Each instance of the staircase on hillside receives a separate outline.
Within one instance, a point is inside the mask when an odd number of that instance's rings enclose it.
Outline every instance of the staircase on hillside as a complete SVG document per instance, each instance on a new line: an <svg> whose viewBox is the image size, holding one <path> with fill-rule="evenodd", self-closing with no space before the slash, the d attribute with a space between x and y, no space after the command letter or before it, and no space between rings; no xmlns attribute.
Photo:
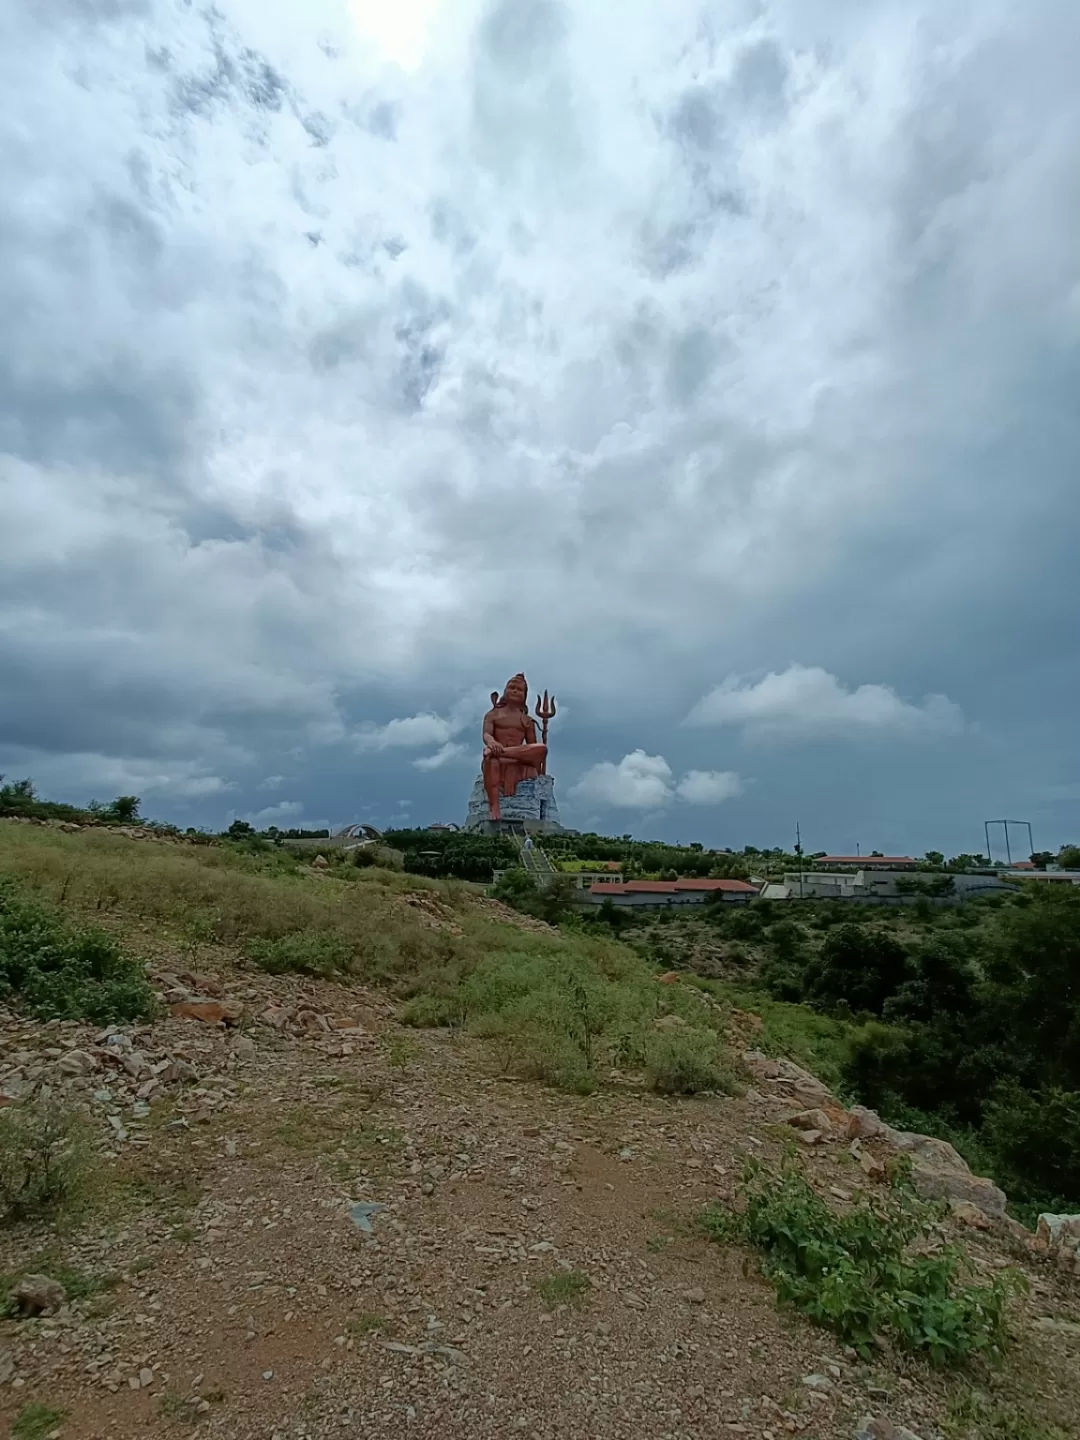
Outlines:
<svg viewBox="0 0 1080 1440"><path fill-rule="evenodd" d="M534 844L526 847L526 836L522 825L522 835L515 834L514 839L519 851L523 867L532 877L538 886L545 887L551 884L557 872L545 852Z"/></svg>

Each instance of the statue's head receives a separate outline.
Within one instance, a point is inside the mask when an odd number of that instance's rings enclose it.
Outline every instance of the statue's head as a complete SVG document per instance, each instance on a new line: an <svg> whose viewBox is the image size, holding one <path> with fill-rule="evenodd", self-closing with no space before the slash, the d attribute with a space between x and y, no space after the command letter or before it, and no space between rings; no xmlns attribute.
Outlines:
<svg viewBox="0 0 1080 1440"><path fill-rule="evenodd" d="M501 703L510 708L527 709L528 693L527 682L523 674L519 673L506 682Z"/></svg>

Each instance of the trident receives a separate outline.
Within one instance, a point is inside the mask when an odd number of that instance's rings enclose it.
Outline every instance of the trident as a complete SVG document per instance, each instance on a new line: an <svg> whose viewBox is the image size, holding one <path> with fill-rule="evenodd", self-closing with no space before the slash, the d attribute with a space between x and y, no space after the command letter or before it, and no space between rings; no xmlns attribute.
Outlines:
<svg viewBox="0 0 1080 1440"><path fill-rule="evenodd" d="M554 695L549 698L548 692L544 690L542 698L536 700L535 713L542 723L541 738L546 747L548 735L548 723L557 714L556 701ZM546 775L546 754L541 766L541 773Z"/></svg>

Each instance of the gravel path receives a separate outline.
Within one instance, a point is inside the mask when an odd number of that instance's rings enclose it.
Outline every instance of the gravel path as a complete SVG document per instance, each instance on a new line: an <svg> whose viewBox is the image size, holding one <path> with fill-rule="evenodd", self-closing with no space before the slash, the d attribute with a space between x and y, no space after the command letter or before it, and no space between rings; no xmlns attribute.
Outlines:
<svg viewBox="0 0 1080 1440"><path fill-rule="evenodd" d="M0 1422L35 1400L68 1412L58 1434L83 1440L154 1440L191 1433L240 1440L296 1440L335 1436L461 1440L501 1437L673 1440L794 1434L850 1440L862 1414L884 1411L926 1439L941 1432L948 1387L920 1369L853 1364L824 1331L784 1314L744 1253L708 1244L694 1232L694 1215L733 1188L747 1156L780 1157L782 1104L765 1096L664 1101L619 1078L591 1098L570 1097L498 1075L491 1052L471 1040L399 1029L385 1000L334 987L235 975L228 991L247 1007L243 1038L192 1020L168 1019L132 1041L144 1053L179 1057L200 1077L146 1103L134 1099L137 1076L115 1093L126 1138L115 1138L111 1188L88 1220L61 1243L66 1266L115 1281L54 1317L0 1323L11 1364L0 1392ZM38 1030L7 1017L0 1040L0 1077L35 1075L96 1038L75 1026ZM1032 1384L1068 1416L1059 1381L1080 1354L1076 1338L1065 1330L1020 1343ZM865 1179L842 1146L822 1146L806 1158L824 1184L854 1188ZM0 1237L0 1266L20 1274L50 1237L11 1229ZM269 1002L363 1025L341 1032L311 1021L280 1029L253 1019ZM1060 1280L1038 1273L1031 1313L1071 1314ZM352 1202L376 1204L367 1235L349 1218ZM987 1269L1003 1262L986 1237L974 1238ZM92 1093L101 1078L67 1077Z"/></svg>

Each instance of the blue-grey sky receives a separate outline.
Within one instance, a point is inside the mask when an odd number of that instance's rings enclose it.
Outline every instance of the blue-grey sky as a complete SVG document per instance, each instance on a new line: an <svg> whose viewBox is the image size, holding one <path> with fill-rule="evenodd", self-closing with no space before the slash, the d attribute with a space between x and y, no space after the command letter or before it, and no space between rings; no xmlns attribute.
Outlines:
<svg viewBox="0 0 1080 1440"><path fill-rule="evenodd" d="M718 844L790 842L797 819L810 849L978 849L985 817L1030 818L1040 847L1080 838L1080 585L1080 7L1072 0L573 0L42 0L0 8L0 769L74 801L138 792L148 814L199 825L460 819L477 767L485 696L518 669L559 696L550 761L568 823Z"/></svg>

